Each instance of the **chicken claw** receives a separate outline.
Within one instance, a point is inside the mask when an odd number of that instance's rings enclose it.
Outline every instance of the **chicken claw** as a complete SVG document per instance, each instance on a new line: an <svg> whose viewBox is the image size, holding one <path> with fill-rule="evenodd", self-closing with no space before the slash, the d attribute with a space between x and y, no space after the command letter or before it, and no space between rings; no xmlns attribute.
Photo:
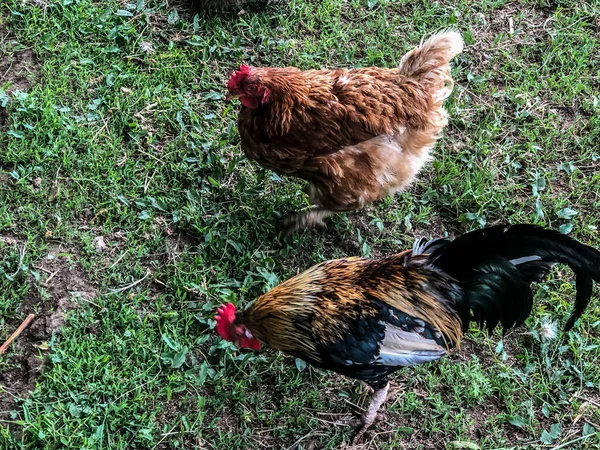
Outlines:
<svg viewBox="0 0 600 450"><path fill-rule="evenodd" d="M327 210L315 207L305 213L292 214L285 216L278 225L278 231L283 237L284 241L288 242L294 234L303 229L308 228L321 227L325 228L326 226L324 219L332 214L332 212Z"/></svg>
<svg viewBox="0 0 600 450"><path fill-rule="evenodd" d="M352 444L355 445L357 444L364 434L372 425L377 417L378 412L382 405L386 400L390 385L389 382L382 388L374 391L372 398L366 413L363 417L363 425L358 431L352 440Z"/></svg>

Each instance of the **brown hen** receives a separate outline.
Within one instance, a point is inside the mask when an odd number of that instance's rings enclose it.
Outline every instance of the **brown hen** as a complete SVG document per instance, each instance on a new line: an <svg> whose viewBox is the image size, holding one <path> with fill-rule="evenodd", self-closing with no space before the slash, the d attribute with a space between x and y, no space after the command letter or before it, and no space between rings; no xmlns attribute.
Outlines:
<svg viewBox="0 0 600 450"><path fill-rule="evenodd" d="M450 31L434 35L402 58L398 68L391 69L371 67L356 69L310 70L302 71L296 68L256 68L243 65L231 77L228 83L229 97L238 97L243 105L238 118L241 146L247 157L256 161L262 166L279 174L299 177L309 182L308 194L313 207L310 211L287 220L286 229L289 234L306 226L321 224L324 217L334 212L354 210L391 194L404 190L413 180L429 157L429 153L448 121L443 102L451 93L453 85L448 62L463 49L463 42L459 33Z"/></svg>

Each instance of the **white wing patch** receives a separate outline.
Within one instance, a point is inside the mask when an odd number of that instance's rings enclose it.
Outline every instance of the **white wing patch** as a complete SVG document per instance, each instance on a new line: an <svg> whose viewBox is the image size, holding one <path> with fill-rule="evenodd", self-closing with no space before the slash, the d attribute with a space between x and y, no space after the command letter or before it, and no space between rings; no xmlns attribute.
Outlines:
<svg viewBox="0 0 600 450"><path fill-rule="evenodd" d="M416 239L413 245L412 250L412 251L414 255L418 255L422 253L426 245L429 241L424 237L423 237Z"/></svg>
<svg viewBox="0 0 600 450"><path fill-rule="evenodd" d="M509 262L515 266L525 263L533 261L537 261L542 259L540 256L536 255L532 255L530 256L526 256L510 260Z"/></svg>
<svg viewBox="0 0 600 450"><path fill-rule="evenodd" d="M398 327L385 323L385 334L379 350L380 352L376 363L392 366L409 366L416 365L436 360L440 358L446 354L446 349L438 344L432 339L428 339L415 332L407 332Z"/></svg>

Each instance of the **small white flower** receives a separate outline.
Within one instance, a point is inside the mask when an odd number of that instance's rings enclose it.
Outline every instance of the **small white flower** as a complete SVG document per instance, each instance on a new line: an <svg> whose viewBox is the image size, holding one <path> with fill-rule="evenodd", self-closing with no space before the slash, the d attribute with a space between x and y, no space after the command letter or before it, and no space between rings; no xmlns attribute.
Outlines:
<svg viewBox="0 0 600 450"><path fill-rule="evenodd" d="M547 317L545 317L542 321L540 325L539 334L542 339L548 340L552 340L556 338L558 334L558 328L556 323Z"/></svg>
<svg viewBox="0 0 600 450"><path fill-rule="evenodd" d="M142 41L140 45L141 51L145 52L146 53L153 53L155 50L152 43L151 42L143 41Z"/></svg>

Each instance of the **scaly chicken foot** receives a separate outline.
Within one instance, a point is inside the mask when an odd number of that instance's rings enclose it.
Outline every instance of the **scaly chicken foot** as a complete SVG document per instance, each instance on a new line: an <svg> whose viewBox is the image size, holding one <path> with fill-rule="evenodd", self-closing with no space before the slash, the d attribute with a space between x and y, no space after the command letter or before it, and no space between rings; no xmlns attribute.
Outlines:
<svg viewBox="0 0 600 450"><path fill-rule="evenodd" d="M306 228L319 227L325 227L324 219L334 213L330 211L316 207L306 212L297 214L291 214L283 218L279 227L279 231L283 237L287 240L299 231Z"/></svg>
<svg viewBox="0 0 600 450"><path fill-rule="evenodd" d="M352 440L352 445L357 444L364 434L372 425L377 417L378 412L384 402L386 401L388 392L390 387L389 381L383 388L374 391L372 398L367 411L363 417L363 426L359 429L357 433Z"/></svg>

